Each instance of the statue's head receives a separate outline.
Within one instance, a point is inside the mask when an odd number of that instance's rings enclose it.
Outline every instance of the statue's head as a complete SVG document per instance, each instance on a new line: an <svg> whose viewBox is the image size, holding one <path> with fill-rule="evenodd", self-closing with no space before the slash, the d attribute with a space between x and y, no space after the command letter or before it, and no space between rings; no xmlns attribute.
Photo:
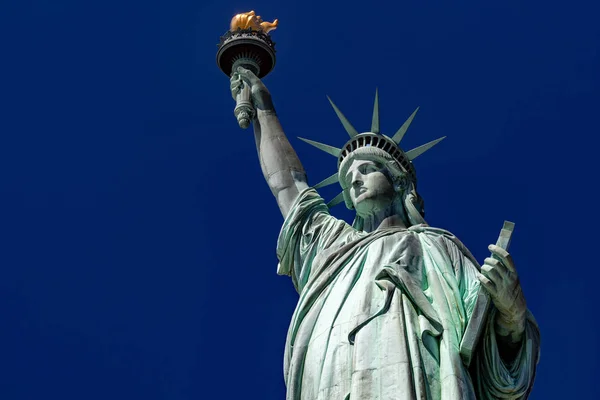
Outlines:
<svg viewBox="0 0 600 400"><path fill-rule="evenodd" d="M406 226L423 223L424 210L422 201L416 192L416 181L413 168L408 171L402 167L398 152L394 158L394 151L388 151L372 146L358 148L350 152L341 160L338 172L339 181L343 191L343 198L347 208L356 210L356 217L353 225L360 231L363 227L363 221L368 216L382 213L391 215L395 214L401 217ZM406 205L409 201L412 206ZM379 135L382 140L384 135ZM370 133L365 135L376 135Z"/></svg>
<svg viewBox="0 0 600 400"><path fill-rule="evenodd" d="M394 186L394 176L390 171L387 165L379 161L368 158L357 157L350 161L344 176L340 176L340 182L345 193L344 198L346 203L349 208L356 210L357 215L364 217L371 214L375 214L385 210L389 210L401 192L396 190Z"/></svg>
<svg viewBox="0 0 600 400"><path fill-rule="evenodd" d="M423 202L416 190L416 175L412 160L439 142L443 137L406 152L399 147L400 142L411 123L418 109L410 116L392 138L379 133L378 99L376 94L371 131L359 134L335 105L330 101L339 118L350 136L350 140L340 149L306 139L300 139L338 158L338 172L313 187L318 188L340 181L343 191L327 204L331 207L343 201L349 209L354 209L357 214L353 226L359 230L363 230L363 220L367 215L384 212L401 216L407 226L425 223Z"/></svg>

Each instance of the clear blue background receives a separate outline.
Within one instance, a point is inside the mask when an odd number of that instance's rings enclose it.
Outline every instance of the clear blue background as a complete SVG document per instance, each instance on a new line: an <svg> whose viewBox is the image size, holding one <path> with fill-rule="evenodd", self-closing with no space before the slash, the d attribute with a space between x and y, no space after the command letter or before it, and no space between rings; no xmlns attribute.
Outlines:
<svg viewBox="0 0 600 400"><path fill-rule="evenodd" d="M530 307L542 329L542 355L532 399L598 398L598 240L596 198L600 96L599 10L597 3L545 1L389 1L347 2L301 1L75 1L9 0L0 7L0 321L0 399L283 399L282 358L287 326L298 296L288 278L276 275L275 245L282 219L260 171L251 131L237 128L228 79L215 65L216 44L233 14L254 9L267 20L279 18L280 26L272 35L277 44L277 67L264 81L271 91L284 128L314 183L335 172L335 159L297 140L297 135L339 146L348 138L324 96L329 94L360 132L369 129L375 87L379 87L382 131L392 135L418 105L422 108L402 144L406 150L446 134L449 138L415 161L429 224L451 230L483 261L505 218L517 222L512 251ZM352 216L341 204L334 213L349 220ZM338 193L335 187L321 192L328 199Z"/></svg>

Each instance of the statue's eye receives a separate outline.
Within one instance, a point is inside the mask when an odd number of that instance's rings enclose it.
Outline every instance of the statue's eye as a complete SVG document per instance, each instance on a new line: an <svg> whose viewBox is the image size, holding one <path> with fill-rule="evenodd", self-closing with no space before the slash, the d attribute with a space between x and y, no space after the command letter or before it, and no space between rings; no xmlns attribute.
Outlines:
<svg viewBox="0 0 600 400"><path fill-rule="evenodd" d="M365 165L363 169L363 173L367 173L376 172L378 170L376 166L374 165Z"/></svg>

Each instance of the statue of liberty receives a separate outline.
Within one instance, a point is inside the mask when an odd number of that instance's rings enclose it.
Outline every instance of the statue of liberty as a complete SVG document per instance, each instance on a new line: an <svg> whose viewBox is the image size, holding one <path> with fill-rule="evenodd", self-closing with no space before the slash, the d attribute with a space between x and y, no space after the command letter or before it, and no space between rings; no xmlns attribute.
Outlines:
<svg viewBox="0 0 600 400"><path fill-rule="evenodd" d="M255 113L252 121L262 171L285 219L277 242L278 274L290 276L300 297L291 321L285 345L284 372L288 400L526 399L531 390L539 357L540 340L538 327L527 307L511 255L500 246L490 245L491 256L480 266L463 244L448 231L430 227L425 223L423 202L417 191L416 173L412 161L442 139L436 140L405 153L398 145L416 114L416 110L392 137L380 133L377 93L370 132L359 133L332 102L333 107L351 139L340 148L302 139L337 158L337 173L313 187L309 186L304 168L285 135L274 108L270 93L258 77L248 69L237 67L231 77L231 90L234 97L243 90L249 90ZM468 366L461 357L461 342L473 312L480 288L488 292L493 304L471 362ZM330 207L342 202L357 213L352 225L330 215ZM337 181L343 191L327 204L315 190Z"/></svg>

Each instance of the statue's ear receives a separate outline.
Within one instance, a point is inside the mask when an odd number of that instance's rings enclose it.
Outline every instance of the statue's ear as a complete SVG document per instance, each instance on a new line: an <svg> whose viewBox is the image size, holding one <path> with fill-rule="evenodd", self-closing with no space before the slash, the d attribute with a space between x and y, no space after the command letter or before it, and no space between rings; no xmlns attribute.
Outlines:
<svg viewBox="0 0 600 400"><path fill-rule="evenodd" d="M410 190L411 183L406 174L402 173L396 180L395 186L398 188L397 191L402 192L406 192Z"/></svg>
<svg viewBox="0 0 600 400"><path fill-rule="evenodd" d="M410 189L410 181L407 176L407 174L402 171L399 167L396 161L389 161L387 167L393 183L395 191L399 193L406 193L406 191Z"/></svg>

